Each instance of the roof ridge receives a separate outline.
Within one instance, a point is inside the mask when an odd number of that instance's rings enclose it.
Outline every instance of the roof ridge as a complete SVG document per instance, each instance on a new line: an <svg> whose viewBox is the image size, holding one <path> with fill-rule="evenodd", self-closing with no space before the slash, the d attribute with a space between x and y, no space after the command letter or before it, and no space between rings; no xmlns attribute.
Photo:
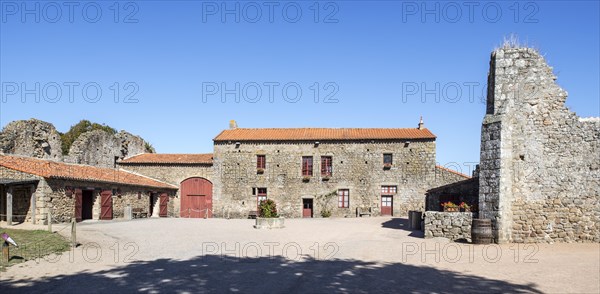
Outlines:
<svg viewBox="0 0 600 294"><path fill-rule="evenodd" d="M168 185L177 189L180 189L177 186L167 182L154 178L141 174L140 174L136 172L130 171L123 169L120 168L117 170L121 171L138 176L142 177L162 183Z"/></svg>
<svg viewBox="0 0 600 294"><path fill-rule="evenodd" d="M436 165L435 167L442 170L464 177L468 179L472 178L472 177L457 171L444 167L440 165Z"/></svg>

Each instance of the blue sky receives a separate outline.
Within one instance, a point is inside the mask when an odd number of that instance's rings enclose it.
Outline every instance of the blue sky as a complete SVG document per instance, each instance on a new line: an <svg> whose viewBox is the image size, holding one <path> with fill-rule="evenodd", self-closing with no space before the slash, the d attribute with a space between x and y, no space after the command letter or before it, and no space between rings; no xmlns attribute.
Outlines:
<svg viewBox="0 0 600 294"><path fill-rule="evenodd" d="M465 168L479 159L480 126L484 113L483 97L490 54L509 34L516 34L521 42L539 49L554 68L559 84L570 93L566 104L581 116L600 116L599 1L487 2L340 1L308 2L177 1L91 2L1 1L0 40L0 75L2 95L0 122L1 127L14 120L36 118L53 123L62 133L83 118L143 136L161 153L203 153L212 151L212 140L234 118L240 127L416 127L420 116L424 117L425 125L437 135L437 161L444 166L456 162ZM417 85L417 95L407 95L407 85ZM429 93L422 102L420 93Z"/></svg>

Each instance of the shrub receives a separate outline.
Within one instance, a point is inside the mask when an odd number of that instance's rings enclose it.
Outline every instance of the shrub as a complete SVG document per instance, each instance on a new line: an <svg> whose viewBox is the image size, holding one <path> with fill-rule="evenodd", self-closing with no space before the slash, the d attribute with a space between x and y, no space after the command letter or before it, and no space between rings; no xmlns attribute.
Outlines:
<svg viewBox="0 0 600 294"><path fill-rule="evenodd" d="M270 199L266 199L268 200L262 200L259 205L259 217L266 218L274 218L278 217L277 212L276 205L274 201Z"/></svg>
<svg viewBox="0 0 600 294"><path fill-rule="evenodd" d="M67 155L71 146L78 137L83 133L95 130L102 130L107 132L110 134L116 134L117 132L115 129L109 126L91 122L87 120L82 120L75 125L71 126L71 128L65 133L61 135L62 146L62 151L63 155Z"/></svg>

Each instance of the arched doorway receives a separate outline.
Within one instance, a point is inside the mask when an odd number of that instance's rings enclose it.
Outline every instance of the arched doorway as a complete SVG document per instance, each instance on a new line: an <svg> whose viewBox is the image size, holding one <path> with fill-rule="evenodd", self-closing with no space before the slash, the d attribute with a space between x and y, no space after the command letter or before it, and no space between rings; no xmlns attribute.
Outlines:
<svg viewBox="0 0 600 294"><path fill-rule="evenodd" d="M180 217L191 218L208 218L212 217L212 183L206 179L198 177L192 177L194 178L189 178L181 182L180 189L181 200L180 213Z"/></svg>

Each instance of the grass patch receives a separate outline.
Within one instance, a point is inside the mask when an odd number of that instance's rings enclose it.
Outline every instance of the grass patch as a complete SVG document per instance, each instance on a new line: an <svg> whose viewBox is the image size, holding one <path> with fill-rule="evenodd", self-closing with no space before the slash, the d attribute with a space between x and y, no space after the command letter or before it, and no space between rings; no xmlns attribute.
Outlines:
<svg viewBox="0 0 600 294"><path fill-rule="evenodd" d="M56 255L68 250L69 248L69 243L61 235L42 230L21 230L4 228L0 227L0 233L6 232L20 247L15 247L10 244L9 262L7 263L0 258L0 271L4 271L9 266L31 260L38 260L45 257L49 259L54 259ZM5 241L0 238L2 243Z"/></svg>

